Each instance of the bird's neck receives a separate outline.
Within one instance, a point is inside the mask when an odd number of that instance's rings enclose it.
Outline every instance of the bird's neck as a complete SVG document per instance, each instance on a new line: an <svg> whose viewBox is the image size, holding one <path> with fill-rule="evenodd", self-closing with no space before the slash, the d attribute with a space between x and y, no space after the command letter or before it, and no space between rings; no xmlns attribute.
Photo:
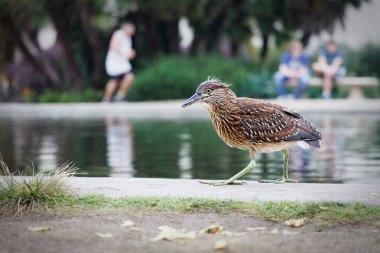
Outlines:
<svg viewBox="0 0 380 253"><path fill-rule="evenodd" d="M209 111L211 115L220 114L220 113L224 114L234 108L235 108L238 101L238 99L235 94L231 92L232 93L227 93L225 96L221 97L218 98L211 101L209 101L207 108Z"/></svg>

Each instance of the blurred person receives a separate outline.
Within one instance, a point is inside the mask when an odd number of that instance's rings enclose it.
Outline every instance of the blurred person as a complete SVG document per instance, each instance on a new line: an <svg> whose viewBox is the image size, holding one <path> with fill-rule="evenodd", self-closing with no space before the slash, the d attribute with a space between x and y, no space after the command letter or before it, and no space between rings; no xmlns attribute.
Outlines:
<svg viewBox="0 0 380 253"><path fill-rule="evenodd" d="M284 98L288 97L288 93L286 85L289 82L296 82L297 84L294 93L292 97L297 99L301 97L305 90L308 84L310 77L309 64L309 60L307 55L303 52L303 48L302 44L298 41L292 41L288 46L288 51L282 54L278 72L276 72L274 77L278 90L279 94L279 98Z"/></svg>
<svg viewBox="0 0 380 253"><path fill-rule="evenodd" d="M323 91L321 97L327 99L331 98L331 92L334 84L337 79L344 76L347 71L343 65L343 51L338 49L336 43L333 41L328 41L325 45L325 47L320 53L318 60L313 65L313 69L323 80Z"/></svg>
<svg viewBox="0 0 380 253"><path fill-rule="evenodd" d="M123 102L127 91L133 82L135 77L132 71L132 66L130 62L131 59L135 58L136 52L132 47L132 42L131 38L135 33L135 25L131 23L127 22L123 22L118 30L114 32L111 38L105 64L106 72L110 79L107 84L105 89L105 93L103 98L103 102L111 102L114 94L120 82L120 86L114 97L113 101L118 102Z"/></svg>
<svg viewBox="0 0 380 253"><path fill-rule="evenodd" d="M125 177L133 177L134 173L134 169L133 162L134 158L133 137L133 131L132 126L126 119L122 118L106 117L105 120L106 127L107 147L107 163L111 170L110 176Z"/></svg>

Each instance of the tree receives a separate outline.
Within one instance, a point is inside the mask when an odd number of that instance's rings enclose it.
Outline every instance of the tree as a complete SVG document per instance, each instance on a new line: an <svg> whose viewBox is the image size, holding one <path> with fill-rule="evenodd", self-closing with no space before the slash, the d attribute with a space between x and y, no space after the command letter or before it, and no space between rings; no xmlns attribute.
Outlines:
<svg viewBox="0 0 380 253"><path fill-rule="evenodd" d="M352 6L358 9L363 2L367 2L369 0L343 0L339 1L333 0L254 0L250 1L250 8L252 15L256 20L263 36L263 44L261 52L261 58L265 59L267 52L268 35L274 35L281 43L284 39L289 39L289 34L295 31L301 31L302 34L301 41L306 47L311 36L325 30L332 32L336 21L340 21L344 26L344 19L347 7Z"/></svg>
<svg viewBox="0 0 380 253"><path fill-rule="evenodd" d="M13 56L13 50L17 47L21 52L25 58L43 78L48 86L55 88L59 87L59 82L57 73L51 68L49 62L39 60L36 55L39 48L34 38L28 37L35 34L35 28L30 24L35 24L36 20L33 19L38 9L39 4L31 5L29 1L15 1L5 0L1 2L0 11L0 25L1 31L7 35L5 41L9 42L2 44L2 50L5 54L8 62L12 60Z"/></svg>
<svg viewBox="0 0 380 253"><path fill-rule="evenodd" d="M124 18L136 23L137 29L134 44L138 51L137 64L147 62L158 55L180 54L180 35L178 26L179 20L183 17L187 17L194 32L194 38L190 50L192 54L197 55L218 50L222 41L227 41L232 55L236 54L240 46L245 44L252 36L252 27L256 24L261 32L263 43L260 54L262 61L267 56L269 36L274 36L279 44L291 38L295 31L300 31L302 35L301 40L306 46L311 35L319 33L324 30L330 31L337 20L344 24L344 16L348 6L358 7L367 0L209 0L180 0L126 0L80 0L76 1L68 0L0 0L0 34L4 35L0 43L0 64L5 65L13 62L13 53L17 48L24 58L41 78L46 86L56 89L68 89L74 87L81 91L86 86L102 88L104 75L104 57L107 51L107 45L111 35ZM47 23L52 23L57 31L57 46L60 50L62 57L58 58L59 64L48 58L40 57L44 52L39 47L36 37L38 30Z"/></svg>

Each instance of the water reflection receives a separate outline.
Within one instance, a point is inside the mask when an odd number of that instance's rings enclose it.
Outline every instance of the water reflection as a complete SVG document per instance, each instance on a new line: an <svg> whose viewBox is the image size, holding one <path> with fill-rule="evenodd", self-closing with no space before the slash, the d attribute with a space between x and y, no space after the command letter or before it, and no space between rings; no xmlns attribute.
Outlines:
<svg viewBox="0 0 380 253"><path fill-rule="evenodd" d="M56 139L54 135L43 135L38 146L39 146L37 160L38 164L43 164L40 169L46 171L51 171L57 168L58 164L57 153L58 147Z"/></svg>
<svg viewBox="0 0 380 253"><path fill-rule="evenodd" d="M50 170L67 161L73 161L83 174L91 176L189 178L216 179L225 179L239 172L249 161L248 152L228 147L217 136L209 120L178 121L174 120L128 120L124 118L110 117L102 119L30 119L11 117L13 118L0 118L0 153L11 169L20 170L33 161L35 168L42 170ZM309 115L308 119L320 129L323 135L321 150L303 149L297 146L292 147L290 151L289 172L291 177L307 182L380 183L380 117L376 115L348 115L344 116L330 115ZM274 179L282 176L282 152L276 152L257 156L257 168L246 177L251 180Z"/></svg>
<svg viewBox="0 0 380 253"><path fill-rule="evenodd" d="M127 177L132 177L134 173L133 162L134 153L133 150L133 132L130 123L124 118L107 117L105 120L106 127L107 149L107 165L111 168L110 176Z"/></svg>
<svg viewBox="0 0 380 253"><path fill-rule="evenodd" d="M339 159L337 154L342 154L342 145L341 140L344 140L344 138L336 138L340 135L336 131L340 129L337 126L336 130L333 126L333 121L331 116L326 116L323 120L323 139L321 142L321 147L319 157L323 163L321 166L324 168L324 175L321 175L321 178L338 178L334 175L339 172L336 165L336 161Z"/></svg>
<svg viewBox="0 0 380 253"><path fill-rule="evenodd" d="M42 124L35 124L36 122L25 120L10 120L6 122L9 127L2 124L1 132L2 140L0 147L0 152L7 163L9 158L13 158L9 165L17 164L16 168L12 166L13 169L20 169L20 163L25 167L34 167L39 170L50 171L55 169L58 164L58 159L57 155L58 149L57 136L50 130L46 132Z"/></svg>
<svg viewBox="0 0 380 253"><path fill-rule="evenodd" d="M193 166L191 151L192 146L190 142L191 136L190 134L180 134L179 137L182 141L180 145L178 157L178 167L180 171L180 178L187 179L191 179L192 177L191 170Z"/></svg>

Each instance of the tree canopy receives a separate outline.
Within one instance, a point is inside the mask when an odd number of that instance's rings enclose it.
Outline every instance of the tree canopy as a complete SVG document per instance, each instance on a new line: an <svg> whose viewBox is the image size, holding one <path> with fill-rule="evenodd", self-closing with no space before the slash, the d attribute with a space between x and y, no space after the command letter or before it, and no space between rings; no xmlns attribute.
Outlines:
<svg viewBox="0 0 380 253"><path fill-rule="evenodd" d="M180 43L179 20L186 16L195 36L187 52L194 55L218 51L222 41L227 39L229 48L232 55L253 36L253 26L260 30L263 41L260 55L263 60L267 54L269 36L275 36L277 44L291 39L295 31L302 33L301 41L307 45L310 36L325 30L331 31L336 20L344 24L345 11L349 5L358 8L365 0L198 0L159 0L115 0L111 1L103 0L0 0L0 68L0 75L5 76L14 87L32 86L36 89L47 87L59 90L74 88L81 90L85 87L103 88L104 79L104 60L110 36L122 20L130 20L136 24L137 34L134 39L134 44L138 53L137 66L141 66L158 55L181 54ZM43 50L37 42L38 30L50 23L57 32L57 44L49 50ZM37 73L30 78L31 73Z"/></svg>

